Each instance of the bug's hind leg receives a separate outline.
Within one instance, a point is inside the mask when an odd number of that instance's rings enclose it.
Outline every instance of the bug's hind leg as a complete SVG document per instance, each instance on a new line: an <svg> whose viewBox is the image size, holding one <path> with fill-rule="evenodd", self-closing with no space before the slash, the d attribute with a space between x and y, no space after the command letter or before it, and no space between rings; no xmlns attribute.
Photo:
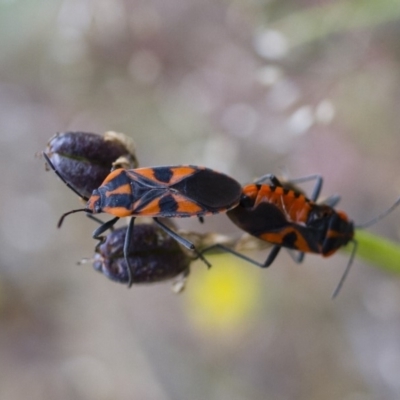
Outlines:
<svg viewBox="0 0 400 400"><path fill-rule="evenodd" d="M132 241L133 232L134 228L134 223L135 219L136 218L132 217L129 222L125 238L124 246L123 250L124 254L124 258L127 266L128 276L128 282L127 284L129 289L131 287L133 283L132 270L128 257L130 249L130 245Z"/></svg>
<svg viewBox="0 0 400 400"><path fill-rule="evenodd" d="M313 188L312 192L309 199L315 202L318 198L321 192L323 184L323 179L321 175L315 174L314 175L310 175L303 177L292 179L289 180L290 183L296 183L294 184L300 183L307 182L315 180L315 184Z"/></svg>
<svg viewBox="0 0 400 400"><path fill-rule="evenodd" d="M193 243L179 235L179 234L175 232L163 223L158 220L158 218L154 217L153 219L162 229L179 243L188 249L194 251L197 255L207 266L210 269L211 265L202 255L195 247Z"/></svg>
<svg viewBox="0 0 400 400"><path fill-rule="evenodd" d="M294 251L290 249L287 249L287 251L288 253L295 263L299 264L303 262L304 261L305 253L303 252Z"/></svg>
<svg viewBox="0 0 400 400"><path fill-rule="evenodd" d="M278 178L273 174L267 174L265 175L264 175L255 180L256 185L257 184L261 184L267 181L269 181L275 186L282 186L282 184Z"/></svg>
<svg viewBox="0 0 400 400"><path fill-rule="evenodd" d="M349 273L355 257L355 255L357 251L358 242L354 239L349 242L353 244L353 249L352 249L350 257L344 272L343 273L340 280L335 289L332 295L332 299L335 299L338 295L341 290L344 283Z"/></svg>
<svg viewBox="0 0 400 400"><path fill-rule="evenodd" d="M323 183L323 179L321 175L316 174L303 177L288 180L289 183L301 183L315 180L316 181L310 198L313 202L317 200L320 194L322 187ZM284 186L280 180L273 174L267 174L262 176L255 181L256 184L261 184L266 181L270 181L274 186L280 186L280 187Z"/></svg>
<svg viewBox="0 0 400 400"><path fill-rule="evenodd" d="M99 227L93 232L92 236L94 239L101 240L102 242L103 238L101 235L100 237L100 235L109 229L112 229L115 224L119 219L119 217L116 217L106 222L105 223L101 222L101 226ZM101 221L96 218L95 219L97 221Z"/></svg>
<svg viewBox="0 0 400 400"><path fill-rule="evenodd" d="M329 197L322 201L323 202L318 204L321 204L326 205L333 208L340 202L342 196L335 194L330 196Z"/></svg>
<svg viewBox="0 0 400 400"><path fill-rule="evenodd" d="M282 246L275 245L269 254L267 258L264 263L261 263L236 251L232 249L221 244L216 244L208 247L201 252L201 255L214 249L219 249L223 251L231 254L241 259L257 266L261 268L266 268L270 266L275 259L279 252Z"/></svg>

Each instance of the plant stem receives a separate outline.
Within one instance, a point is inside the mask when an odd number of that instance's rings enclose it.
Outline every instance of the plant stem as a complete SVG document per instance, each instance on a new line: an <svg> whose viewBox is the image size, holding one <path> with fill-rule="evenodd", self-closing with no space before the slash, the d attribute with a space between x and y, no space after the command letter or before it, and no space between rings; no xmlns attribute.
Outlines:
<svg viewBox="0 0 400 400"><path fill-rule="evenodd" d="M358 243L357 253L356 256L370 264L387 271L400 273L400 244L371 233L361 229L356 231L355 238Z"/></svg>

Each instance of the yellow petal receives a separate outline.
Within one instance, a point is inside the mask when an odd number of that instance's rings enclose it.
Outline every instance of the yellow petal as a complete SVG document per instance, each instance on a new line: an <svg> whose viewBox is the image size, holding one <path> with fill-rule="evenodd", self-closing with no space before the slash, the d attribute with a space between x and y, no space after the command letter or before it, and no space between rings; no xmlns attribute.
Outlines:
<svg viewBox="0 0 400 400"><path fill-rule="evenodd" d="M186 294L188 315L199 328L214 334L218 333L225 334L235 329L245 328L246 324L253 316L260 298L260 270L250 264L230 255L207 256L213 267L207 271L200 263L193 268Z"/></svg>

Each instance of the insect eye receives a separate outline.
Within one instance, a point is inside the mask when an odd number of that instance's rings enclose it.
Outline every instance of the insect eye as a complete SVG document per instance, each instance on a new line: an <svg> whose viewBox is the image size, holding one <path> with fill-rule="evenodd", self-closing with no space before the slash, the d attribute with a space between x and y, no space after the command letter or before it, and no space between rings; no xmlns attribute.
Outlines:
<svg viewBox="0 0 400 400"><path fill-rule="evenodd" d="M240 205L246 208L252 207L254 202L253 202L251 198L245 195L242 195L240 201Z"/></svg>
<svg viewBox="0 0 400 400"><path fill-rule="evenodd" d="M323 211L317 210L319 211L315 211L311 212L308 218L308 222L310 223L321 220L322 219L326 216L326 213Z"/></svg>

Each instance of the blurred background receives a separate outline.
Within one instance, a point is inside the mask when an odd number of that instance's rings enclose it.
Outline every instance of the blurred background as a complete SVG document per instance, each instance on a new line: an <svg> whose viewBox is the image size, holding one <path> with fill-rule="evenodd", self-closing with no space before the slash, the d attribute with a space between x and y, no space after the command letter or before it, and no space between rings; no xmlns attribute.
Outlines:
<svg viewBox="0 0 400 400"><path fill-rule="evenodd" d="M214 267L208 272L201 263L194 263L185 293L174 296L169 283L126 289L95 272L90 265L77 266L76 261L93 253L93 222L79 214L69 217L60 231L55 227L61 213L80 206L76 196L51 173L45 173L44 162L35 156L55 132L73 130L102 133L108 130L122 131L135 139L140 166L192 163L203 165L231 174L244 184L265 173L286 174L294 178L318 172L325 177L323 195L341 194L341 206L357 223L368 220L388 207L400 193L400 110L400 1L256 0L68 0L38 1L0 0L0 182L0 399L47 399L234 400L339 399L348 400L399 399L400 395L400 278L357 261L337 301L329 298L349 258L341 252L328 259L313 255L297 266L284 251L267 272L226 255L210 257ZM200 232L213 231L240 236L239 232L224 215L208 218L202 226L194 219L176 222L183 228ZM397 241L400 234L400 210L370 230ZM250 255L263 261L266 252Z"/></svg>

